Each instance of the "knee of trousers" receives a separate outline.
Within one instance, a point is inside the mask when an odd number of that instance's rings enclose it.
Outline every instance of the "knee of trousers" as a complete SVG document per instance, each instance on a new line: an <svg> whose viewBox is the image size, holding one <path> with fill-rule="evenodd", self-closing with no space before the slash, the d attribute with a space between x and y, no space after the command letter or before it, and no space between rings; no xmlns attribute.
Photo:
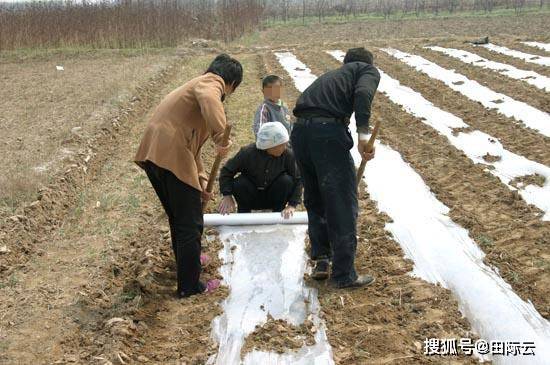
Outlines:
<svg viewBox="0 0 550 365"><path fill-rule="evenodd" d="M277 188L278 189L284 189L288 191L293 188L294 182L293 178L289 175L285 173L281 175L274 181L272 186Z"/></svg>
<svg viewBox="0 0 550 365"><path fill-rule="evenodd" d="M233 180L233 189L234 195L247 194L253 192L257 189L256 188L252 182L247 178L241 175L239 176Z"/></svg>

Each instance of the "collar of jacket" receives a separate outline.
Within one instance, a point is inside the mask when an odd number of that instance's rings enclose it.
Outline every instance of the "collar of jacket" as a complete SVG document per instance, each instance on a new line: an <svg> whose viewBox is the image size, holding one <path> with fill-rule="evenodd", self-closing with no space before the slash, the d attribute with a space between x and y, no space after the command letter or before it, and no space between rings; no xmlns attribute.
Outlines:
<svg viewBox="0 0 550 365"><path fill-rule="evenodd" d="M268 98L264 98L264 102L265 102L273 106L280 108L285 104L283 102L280 98L279 101L280 102L276 103L274 102Z"/></svg>
<svg viewBox="0 0 550 365"><path fill-rule="evenodd" d="M205 72L204 76L205 75L210 76L218 80L222 83L224 92L223 92L221 97L221 101L224 102L226 98L225 87L225 83L222 77L214 73L210 72Z"/></svg>

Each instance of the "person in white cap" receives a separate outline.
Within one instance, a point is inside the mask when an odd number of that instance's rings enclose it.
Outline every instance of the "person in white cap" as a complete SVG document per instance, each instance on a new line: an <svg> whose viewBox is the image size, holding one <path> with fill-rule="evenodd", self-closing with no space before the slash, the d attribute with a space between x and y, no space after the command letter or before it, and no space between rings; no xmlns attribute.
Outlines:
<svg viewBox="0 0 550 365"><path fill-rule="evenodd" d="M289 135L282 123L266 123L259 129L256 142L241 148L239 152L227 162L221 170L219 179L220 191L223 197L218 210L222 214L228 214L234 212L237 204L239 213L247 213L253 210L269 210L281 213L285 219L290 218L301 201L302 189L301 179L292 150L288 147Z"/></svg>

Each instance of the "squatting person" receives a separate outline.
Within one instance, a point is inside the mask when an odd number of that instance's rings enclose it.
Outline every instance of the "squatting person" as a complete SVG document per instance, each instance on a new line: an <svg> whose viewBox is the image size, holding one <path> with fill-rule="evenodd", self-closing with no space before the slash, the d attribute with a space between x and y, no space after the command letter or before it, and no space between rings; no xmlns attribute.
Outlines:
<svg viewBox="0 0 550 365"><path fill-rule="evenodd" d="M282 123L266 123L260 128L257 137L256 142L241 148L239 152L225 164L220 173L219 184L223 197L219 207L220 214L227 214L235 211L235 199L237 203L239 213L247 213L254 209L260 210L264 209L282 213L284 218L290 218L301 201L302 185L300 177L292 150L288 148L289 135Z"/></svg>
<svg viewBox="0 0 550 365"><path fill-rule="evenodd" d="M367 160L374 158L374 150L367 150L367 136L371 105L380 79L379 71L374 67L372 54L364 48L353 48L348 51L340 68L326 73L315 80L300 96L293 111L297 119L291 135L291 144L304 182L304 202L308 214L309 236L311 244L311 258L316 262L312 276L316 280L328 279L330 260L332 260L331 283L338 288L363 286L373 282L374 278L369 275L357 275L354 263L357 242L356 225L358 210L356 171L350 151L354 144L348 125L350 116L354 111L358 134L358 148L360 155Z"/></svg>
<svg viewBox="0 0 550 365"><path fill-rule="evenodd" d="M203 227L202 201L211 199L213 195L206 192L207 178L201 160L201 148L208 138L212 138L220 155L225 156L231 144L222 147L223 133L226 127L226 119L223 102L228 96L232 94L242 81L243 71L241 64L236 60L225 54L221 54L214 59L204 74L191 80L169 93L157 107L148 124L135 158L135 162L144 169L168 217L171 232L172 246L177 265L177 296L184 297L215 289L220 283L213 281L205 284L199 280L201 269L201 239Z"/></svg>
<svg viewBox="0 0 550 365"><path fill-rule="evenodd" d="M271 122L278 122L284 125L290 135L292 126L290 113L287 107L281 99L282 91L282 79L276 75L267 75L262 80L262 90L264 97L264 99L257 109L254 117L253 128L254 135L257 136L259 129L263 124Z"/></svg>

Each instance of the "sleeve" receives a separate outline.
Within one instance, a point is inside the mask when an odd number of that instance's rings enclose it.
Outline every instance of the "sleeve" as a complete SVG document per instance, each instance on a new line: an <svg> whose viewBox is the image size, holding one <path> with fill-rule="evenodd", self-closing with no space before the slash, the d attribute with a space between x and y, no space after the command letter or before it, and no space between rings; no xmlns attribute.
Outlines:
<svg viewBox="0 0 550 365"><path fill-rule="evenodd" d="M226 126L226 117L222 101L221 100L223 93L223 86L219 81L206 80L198 82L194 89L194 93L204 119L210 132L211 137L214 141L216 145L221 145L224 131Z"/></svg>
<svg viewBox="0 0 550 365"><path fill-rule="evenodd" d="M359 70L360 74L355 87L354 98L354 107L357 129L358 133L368 133L368 128L371 111L371 105L375 95L380 79L380 75L377 69L373 65L369 65Z"/></svg>
<svg viewBox="0 0 550 365"><path fill-rule="evenodd" d="M219 180L220 192L223 196L233 195L233 179L238 173L243 171L243 167L244 163L245 153L242 147L237 154L228 160L222 168L220 172Z"/></svg>
<svg viewBox="0 0 550 365"><path fill-rule="evenodd" d="M287 171L294 181L294 187L290 198L288 204L295 207L301 203L302 191L303 187L302 186L302 181L299 169L298 170L293 152L289 150L289 153L287 159L287 168L286 166Z"/></svg>
<svg viewBox="0 0 550 365"><path fill-rule="evenodd" d="M202 159L201 158L200 153L198 153L195 158L195 162L197 167L199 179L200 182L204 181L208 181L208 175L206 172L202 163Z"/></svg>

